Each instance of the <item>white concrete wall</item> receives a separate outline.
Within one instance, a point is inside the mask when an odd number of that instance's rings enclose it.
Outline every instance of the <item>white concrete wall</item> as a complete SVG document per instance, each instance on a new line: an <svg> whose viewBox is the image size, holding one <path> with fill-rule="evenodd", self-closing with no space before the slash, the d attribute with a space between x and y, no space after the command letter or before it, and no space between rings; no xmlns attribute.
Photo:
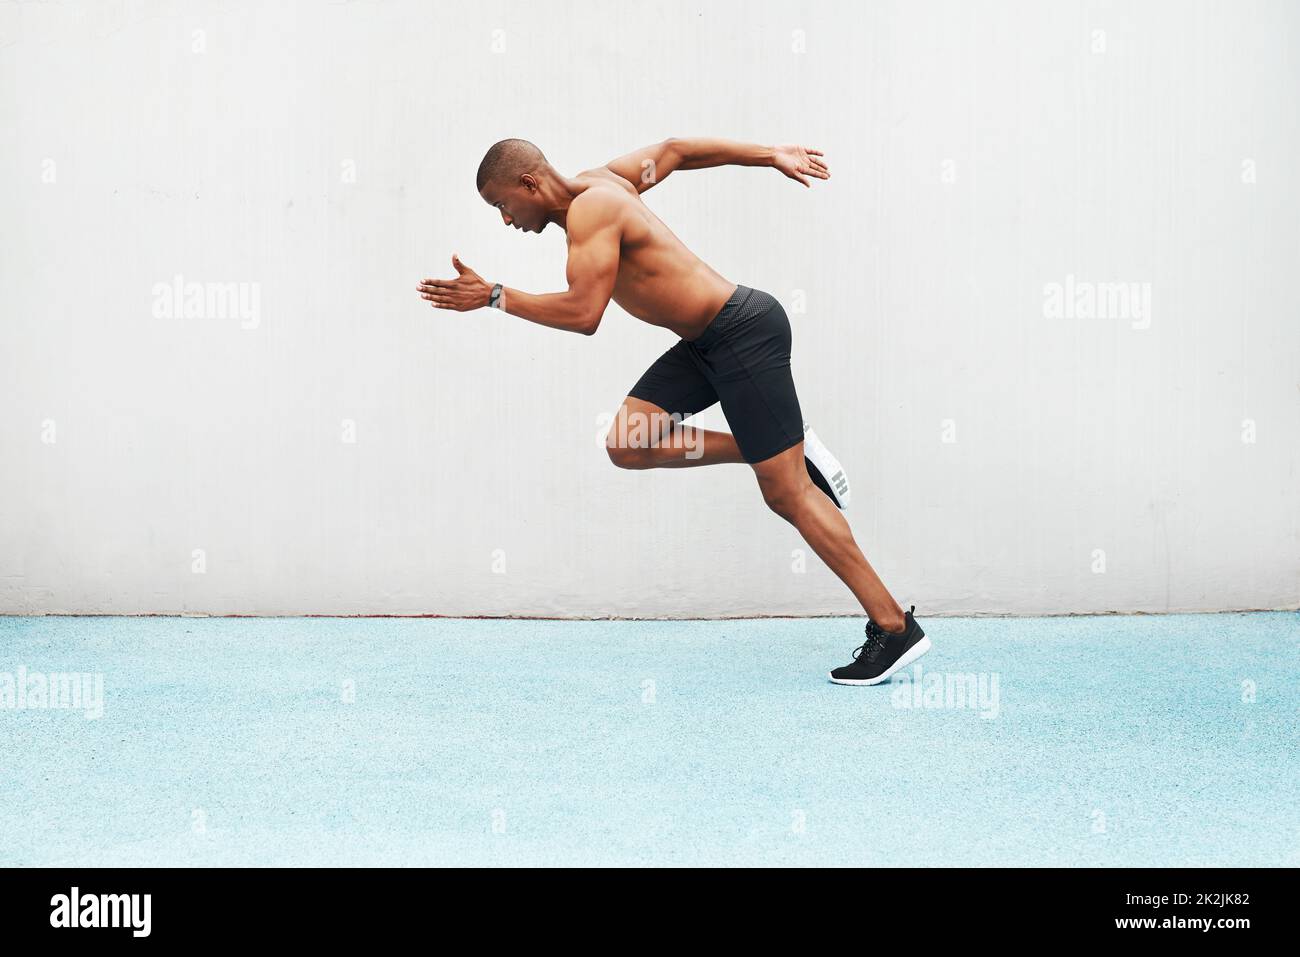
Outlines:
<svg viewBox="0 0 1300 957"><path fill-rule="evenodd" d="M421 275L447 275L453 250L489 278L538 292L563 288L564 235L525 236L506 229L473 190L484 148L505 135L534 139L560 169L575 172L671 134L805 142L825 149L834 179L807 191L768 169L681 172L646 196L650 206L725 276L780 296L795 323L795 372L806 414L851 470L857 500L849 515L864 550L901 601L929 614L1200 610L1300 606L1300 271L1299 9L1294 3L1142 2L497 2L478 3L3 3L0 20L0 612L394 613L665 616L844 613L852 599L795 535L764 508L747 468L627 474L611 467L598 443L599 420L673 338L612 308L594 339L552 332L500 314L432 311L412 289ZM1138 318L1053 315L1049 284L1122 283L1150 292L1150 312ZM247 283L246 317L162 317L156 284Z"/></svg>

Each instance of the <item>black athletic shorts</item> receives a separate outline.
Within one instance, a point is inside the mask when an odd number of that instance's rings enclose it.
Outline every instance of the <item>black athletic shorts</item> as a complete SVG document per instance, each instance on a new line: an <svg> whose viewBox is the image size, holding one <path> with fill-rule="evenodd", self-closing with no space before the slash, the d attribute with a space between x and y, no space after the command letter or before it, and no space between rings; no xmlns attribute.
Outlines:
<svg viewBox="0 0 1300 957"><path fill-rule="evenodd" d="M791 326L781 303L766 292L740 285L697 340L680 340L649 367L629 393L631 397L646 401L683 418L701 411L720 401L725 417L747 463L758 463L788 449L803 439L803 422L791 372Z"/></svg>

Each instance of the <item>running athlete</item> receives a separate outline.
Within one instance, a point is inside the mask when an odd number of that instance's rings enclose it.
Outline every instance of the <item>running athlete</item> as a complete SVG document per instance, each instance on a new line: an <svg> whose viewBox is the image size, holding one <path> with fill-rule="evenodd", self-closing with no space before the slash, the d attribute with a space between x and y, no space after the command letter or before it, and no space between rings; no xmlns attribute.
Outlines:
<svg viewBox="0 0 1300 957"><path fill-rule="evenodd" d="M553 222L568 235L567 290L537 295L486 281L453 254L454 280L424 279L416 288L436 308L466 311L489 306L553 329L593 335L611 299L633 316L671 331L680 339L647 369L624 399L605 442L612 464L627 469L691 467L729 463L748 463L769 508L794 526L812 549L850 589L867 615L865 640L850 663L829 673L831 682L864 686L881 683L929 650L930 642L910 611L902 610L861 552L842 513L851 493L841 465L803 420L791 372L791 326L780 302L764 291L727 280L690 251L639 197L676 171L730 165L772 167L804 186L831 177L821 151L796 145L764 146L696 138L668 139L571 177L556 171L535 144L519 139L500 140L487 151L477 172L477 190L508 227L540 234ZM698 429L682 421L719 401L732 433Z"/></svg>

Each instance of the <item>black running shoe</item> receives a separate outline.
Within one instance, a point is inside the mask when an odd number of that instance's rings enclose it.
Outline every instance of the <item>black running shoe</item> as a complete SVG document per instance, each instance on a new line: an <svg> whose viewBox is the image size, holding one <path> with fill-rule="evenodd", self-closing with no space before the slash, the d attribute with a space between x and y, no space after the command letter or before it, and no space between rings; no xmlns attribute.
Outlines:
<svg viewBox="0 0 1300 957"><path fill-rule="evenodd" d="M905 630L897 635L885 632L873 621L869 620L866 626L866 642L855 651L854 662L830 672L830 682L848 685L873 685L885 682L897 671L907 666L930 650L932 644L913 617L914 605L905 614Z"/></svg>

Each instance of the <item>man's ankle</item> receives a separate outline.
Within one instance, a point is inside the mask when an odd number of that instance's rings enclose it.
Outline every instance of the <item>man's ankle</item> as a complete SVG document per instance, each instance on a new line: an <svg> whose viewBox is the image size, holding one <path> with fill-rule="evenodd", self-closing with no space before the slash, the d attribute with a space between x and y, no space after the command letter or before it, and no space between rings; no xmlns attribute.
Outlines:
<svg viewBox="0 0 1300 957"><path fill-rule="evenodd" d="M878 620L873 619L880 628L887 633L893 635L900 635L904 633L906 629L906 620L905 616L900 616L896 618L888 617Z"/></svg>

